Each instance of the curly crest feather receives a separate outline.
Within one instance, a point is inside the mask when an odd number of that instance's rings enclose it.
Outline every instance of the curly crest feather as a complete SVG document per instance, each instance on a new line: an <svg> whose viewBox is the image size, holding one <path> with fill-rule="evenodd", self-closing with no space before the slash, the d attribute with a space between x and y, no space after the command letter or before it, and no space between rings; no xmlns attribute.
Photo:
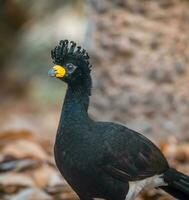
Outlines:
<svg viewBox="0 0 189 200"><path fill-rule="evenodd" d="M85 49L83 49L74 42L72 41L69 42L68 40L61 40L57 46L51 51L51 56L53 60L54 63L59 65L63 65L66 61L66 60L70 58L80 63L81 63L82 66L85 66L85 71L86 69L89 73L91 71L91 67L92 67L89 62L89 56Z"/></svg>

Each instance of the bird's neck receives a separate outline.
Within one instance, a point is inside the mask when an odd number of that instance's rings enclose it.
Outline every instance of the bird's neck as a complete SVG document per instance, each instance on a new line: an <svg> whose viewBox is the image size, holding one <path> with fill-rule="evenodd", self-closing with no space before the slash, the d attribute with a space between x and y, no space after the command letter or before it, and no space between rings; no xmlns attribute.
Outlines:
<svg viewBox="0 0 189 200"><path fill-rule="evenodd" d="M72 116L72 119L76 114L77 116L77 118L84 115L85 116L89 114L87 114L89 103L89 96L86 90L82 85L77 85L79 86L68 86L68 87L64 101L62 113L63 113L64 117Z"/></svg>
<svg viewBox="0 0 189 200"><path fill-rule="evenodd" d="M88 123L91 120L88 115L89 98L90 94L90 84L86 83L88 82L83 82L83 83L76 85L68 85L68 87L64 101L59 125L58 132L59 133L63 132L69 129L70 130L81 126Z"/></svg>

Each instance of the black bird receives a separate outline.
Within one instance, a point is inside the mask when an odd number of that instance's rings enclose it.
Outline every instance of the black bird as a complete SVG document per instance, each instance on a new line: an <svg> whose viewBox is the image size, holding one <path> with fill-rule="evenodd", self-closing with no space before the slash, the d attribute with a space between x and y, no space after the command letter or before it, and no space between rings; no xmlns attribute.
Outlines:
<svg viewBox="0 0 189 200"><path fill-rule="evenodd" d="M189 176L183 174L175 169L171 168L160 150L148 139L142 135L122 125L110 122L101 122L92 120L88 114L89 98L91 94L92 83L90 74L91 68L89 61L89 57L87 52L75 43L67 40L63 40L52 50L51 55L55 66L49 71L49 75L57 78L67 83L68 87L63 105L61 116L55 142L54 151L56 164L61 173L73 189L78 195L81 200L91 200L98 198L109 200L133 200L141 190L156 187L161 188L176 198L183 200L189 199Z"/></svg>

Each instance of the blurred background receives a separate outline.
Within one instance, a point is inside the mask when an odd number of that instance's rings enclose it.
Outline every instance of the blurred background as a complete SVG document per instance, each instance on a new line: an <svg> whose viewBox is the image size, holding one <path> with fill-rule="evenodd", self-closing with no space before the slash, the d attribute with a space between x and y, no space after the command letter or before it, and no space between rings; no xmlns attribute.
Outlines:
<svg viewBox="0 0 189 200"><path fill-rule="evenodd" d="M172 165L185 173L189 173L189 94L188 90L189 74L189 0L72 0L36 1L16 0L1 0L0 9L0 82L0 200L19 200L78 199L61 177L55 166L53 156L53 145L60 114L62 104L66 89L66 85L60 81L48 77L47 73L52 65L50 54L51 49L62 39L73 40L87 49L91 57L93 82L93 88L89 114L95 119L107 121L116 121L124 124L131 128L140 132L155 142L162 150ZM145 199L164 200L172 198L160 191L144 192L137 200Z"/></svg>

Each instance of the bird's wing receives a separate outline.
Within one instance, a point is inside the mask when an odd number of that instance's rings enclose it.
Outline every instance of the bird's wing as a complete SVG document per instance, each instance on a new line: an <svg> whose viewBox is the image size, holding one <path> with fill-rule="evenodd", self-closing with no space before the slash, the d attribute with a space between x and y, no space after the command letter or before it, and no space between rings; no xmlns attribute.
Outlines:
<svg viewBox="0 0 189 200"><path fill-rule="evenodd" d="M114 124L114 125L107 135L105 133L104 144L104 148L105 153L104 162L103 167L102 165L103 170L113 177L122 181L133 181L140 180L162 173L168 169L168 164L166 160L160 150L149 140L142 135L125 127L120 125Z"/></svg>

